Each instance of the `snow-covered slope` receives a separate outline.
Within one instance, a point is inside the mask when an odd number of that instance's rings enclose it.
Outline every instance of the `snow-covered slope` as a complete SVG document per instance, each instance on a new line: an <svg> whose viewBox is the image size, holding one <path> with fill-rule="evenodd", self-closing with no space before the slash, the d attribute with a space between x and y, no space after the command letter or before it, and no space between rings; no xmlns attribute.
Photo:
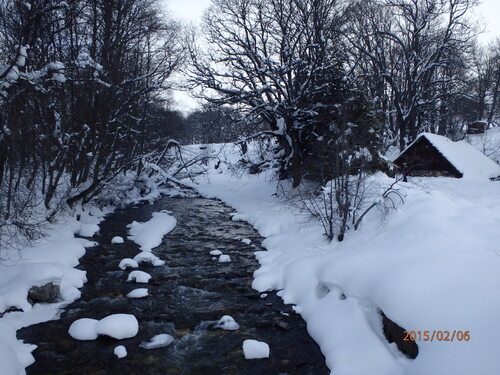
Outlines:
<svg viewBox="0 0 500 375"><path fill-rule="evenodd" d="M307 322L310 333L320 346L334 375L443 374L495 374L500 365L497 349L500 345L500 325L498 321L500 304L500 182L476 181L464 179L430 178L414 179L400 187L405 195L405 204L385 217L375 210L369 214L357 232L349 232L342 243L327 243L319 223L308 221L304 215L272 195L277 191L268 174L233 177L219 169L211 172L208 183L204 180L199 188L203 194L220 198L239 211L238 218L247 220L266 238L263 244L268 251L255 253L261 266L254 274L253 287L258 290L281 289L284 302L294 304ZM383 337L379 308L391 319L409 331L469 331L470 341L418 341L419 355L415 360L406 359ZM388 186L392 180L382 175L375 175L370 183Z"/></svg>
<svg viewBox="0 0 500 375"><path fill-rule="evenodd" d="M109 210L92 209L92 216L87 212L81 212L80 222L69 215L61 219L62 223L52 225L43 239L38 243L21 251L15 248L1 249L1 255L5 258L0 264L0 313L12 306L23 311L11 312L0 318L0 361L1 365L0 374L5 375L21 375L26 374L24 368L34 362L31 352L36 346L24 343L16 338L16 330L34 324L56 318L60 308L79 298L81 294L79 290L87 280L86 272L75 268L79 263L79 258L85 254L85 247L95 246L93 242L80 238L75 238L75 234L86 236L92 236L99 228L98 224ZM29 289L33 286L42 286L48 283L52 283L60 286L60 302L47 304L36 304L32 306L27 299Z"/></svg>
<svg viewBox="0 0 500 375"><path fill-rule="evenodd" d="M467 135L466 138L467 142L494 161L500 164L500 127L495 127L487 130L482 134Z"/></svg>

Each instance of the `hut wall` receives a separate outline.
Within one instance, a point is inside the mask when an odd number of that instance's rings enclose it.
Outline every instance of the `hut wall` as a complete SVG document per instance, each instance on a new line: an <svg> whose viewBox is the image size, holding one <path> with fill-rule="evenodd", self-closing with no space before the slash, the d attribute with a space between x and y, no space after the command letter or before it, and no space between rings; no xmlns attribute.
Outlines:
<svg viewBox="0 0 500 375"><path fill-rule="evenodd" d="M405 153L401 155L395 160L395 164L400 167L403 171L408 171L407 175L412 176L440 176L461 178L462 174L442 155L438 151L425 137L420 137L418 141L411 146Z"/></svg>

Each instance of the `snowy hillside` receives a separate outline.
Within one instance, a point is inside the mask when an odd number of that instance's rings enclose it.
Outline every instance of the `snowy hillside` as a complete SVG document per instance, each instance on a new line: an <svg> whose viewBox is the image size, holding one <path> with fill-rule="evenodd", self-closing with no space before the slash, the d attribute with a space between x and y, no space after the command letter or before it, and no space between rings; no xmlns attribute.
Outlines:
<svg viewBox="0 0 500 375"><path fill-rule="evenodd" d="M500 309L500 230L500 183L448 178L414 178L400 186L405 202L387 215L375 210L369 214L357 232L349 232L342 243L326 241L321 226L276 197L276 187L269 174L233 176L221 167L210 172L207 180L200 180L199 190L204 194L222 199L238 211L237 219L249 221L266 239L263 244L268 251L255 253L262 267L254 273L253 287L259 291L278 289L286 303L293 304L307 322L309 332L319 344L333 373L337 375L437 374L493 374L500 365L500 358L496 350L500 343L500 328L497 322ZM415 360L406 359L383 335L379 310L383 311L389 318L408 331L469 331L470 341L418 340L419 354ZM371 186L387 187L393 180L379 173L371 179Z"/></svg>
<svg viewBox="0 0 500 375"><path fill-rule="evenodd" d="M485 133L481 134L467 135L465 140L472 145L477 149L493 160L500 164L500 127L487 129Z"/></svg>

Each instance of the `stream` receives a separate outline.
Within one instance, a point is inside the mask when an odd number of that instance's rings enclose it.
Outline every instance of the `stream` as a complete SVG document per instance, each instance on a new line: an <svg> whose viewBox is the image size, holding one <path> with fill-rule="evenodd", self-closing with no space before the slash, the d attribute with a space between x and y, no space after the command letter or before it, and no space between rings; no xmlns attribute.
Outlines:
<svg viewBox="0 0 500 375"><path fill-rule="evenodd" d="M305 322L272 291L264 298L251 288L252 276L258 265L253 252L261 249L262 238L248 223L231 221L230 213L234 211L218 200L199 198L175 198L165 197L152 204L143 204L118 210L101 223L99 233L93 239L101 245L88 249L78 268L86 270L88 281L81 290L82 297L65 308L60 319L28 327L18 331L18 338L38 346L33 353L37 362L27 368L27 375L166 375L171 374L194 375L219 375L302 374L325 375L330 373L318 346L308 335ZM138 246L128 239L122 244L111 244L111 238L115 236L126 238L128 224L134 221L148 221L153 212L170 210L177 221L177 226L153 252L166 262L165 266L156 267L142 263L139 268L153 276L148 285L125 282L129 272L118 269L118 262L125 257L133 258L139 251ZM68 329L72 322L83 317L98 319L114 313L133 313L139 321L139 332L136 337L123 340L101 337L94 341L76 341L69 336ZM270 347L270 359L245 360L242 349L244 339L254 339L268 343ZM140 348L139 344L160 333L168 333L176 338L170 346L151 350ZM241 325L238 331L226 331L213 328L213 323L225 315L230 315ZM148 287L150 296L143 299L127 299L126 294L137 287ZM231 256L231 263L220 263L208 253L216 248ZM127 347L128 356L120 360L112 353L117 344ZM248 245L242 242L246 237L253 242Z"/></svg>

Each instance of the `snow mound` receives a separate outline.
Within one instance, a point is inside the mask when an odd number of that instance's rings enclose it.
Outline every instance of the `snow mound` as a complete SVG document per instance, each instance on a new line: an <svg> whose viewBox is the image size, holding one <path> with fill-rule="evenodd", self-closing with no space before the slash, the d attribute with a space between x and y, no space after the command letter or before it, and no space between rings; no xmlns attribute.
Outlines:
<svg viewBox="0 0 500 375"><path fill-rule="evenodd" d="M243 350L245 359L256 359L269 358L270 350L268 343L250 339L248 339L243 342Z"/></svg>
<svg viewBox="0 0 500 375"><path fill-rule="evenodd" d="M151 278L151 275L143 271L135 270L137 271L133 271L128 275L127 282L131 281L135 281L137 283L148 283Z"/></svg>
<svg viewBox="0 0 500 375"><path fill-rule="evenodd" d="M474 147L494 161L500 165L500 127L486 129L485 133L479 134L472 134L466 135L466 140Z"/></svg>
<svg viewBox="0 0 500 375"><path fill-rule="evenodd" d="M68 332L72 338L82 341L95 340L100 335L105 335L117 339L123 339L133 337L138 333L138 322L134 315L128 314L112 314L100 320L85 318L79 319L73 322L69 328Z"/></svg>
<svg viewBox="0 0 500 375"><path fill-rule="evenodd" d="M83 318L77 320L72 323L68 331L69 335L73 338L77 340L84 341L93 340L97 339L98 335L96 327L99 320L87 318Z"/></svg>
<svg viewBox="0 0 500 375"><path fill-rule="evenodd" d="M152 214L152 218L146 222L137 222L135 221L128 225L129 229L129 238L139 245L142 251L151 251L151 249L160 245L162 241L163 236L167 234L175 228L176 224L176 219L167 212L161 211L163 212L156 212Z"/></svg>
<svg viewBox="0 0 500 375"><path fill-rule="evenodd" d="M138 264L143 263L149 263L153 265L154 266L163 266L165 263L165 261L161 260L155 255L152 252L142 251L133 258Z"/></svg>
<svg viewBox="0 0 500 375"><path fill-rule="evenodd" d="M229 255L227 255L223 254L219 256L218 261L220 263L227 263L231 262L231 259Z"/></svg>
<svg viewBox="0 0 500 375"><path fill-rule="evenodd" d="M96 327L96 332L100 335L106 335L119 340L133 337L137 335L138 331L138 322L134 315L128 314L114 314L106 317L97 322Z"/></svg>
<svg viewBox="0 0 500 375"><path fill-rule="evenodd" d="M174 340L174 339L171 335L167 334L158 334L151 338L149 342L144 342L140 344L140 347L146 349L154 349L169 346Z"/></svg>
<svg viewBox="0 0 500 375"><path fill-rule="evenodd" d="M104 216L99 215L96 217L94 212L83 211L79 213L81 218L77 221L79 228L74 233L84 237L93 237L99 230L99 224L104 218Z"/></svg>
<svg viewBox="0 0 500 375"><path fill-rule="evenodd" d="M135 299L144 298L148 296L148 289L146 288L137 288L128 293L127 296L129 298Z"/></svg>
<svg viewBox="0 0 500 375"><path fill-rule="evenodd" d="M231 216L231 220L236 222L247 221L247 219L248 219L246 215L243 215L239 213L231 213L230 216Z"/></svg>
<svg viewBox="0 0 500 375"><path fill-rule="evenodd" d="M133 259L129 258L125 258L121 260L118 267L122 270L124 270L128 268L137 268L139 267L138 262L137 262Z"/></svg>
<svg viewBox="0 0 500 375"><path fill-rule="evenodd" d="M224 315L217 323L214 327L215 328L219 328L225 330L238 330L240 326L239 325L232 317L228 315Z"/></svg>
<svg viewBox="0 0 500 375"><path fill-rule="evenodd" d="M124 243L124 239L123 238L119 236L116 236L112 238L111 243L114 244L120 244Z"/></svg>
<svg viewBox="0 0 500 375"><path fill-rule="evenodd" d="M127 356L127 352L126 348L122 345L121 345L114 348L114 353L119 359L123 358Z"/></svg>
<svg viewBox="0 0 500 375"><path fill-rule="evenodd" d="M212 250L211 252L210 250L210 255L214 256L218 256L224 254L219 250Z"/></svg>

